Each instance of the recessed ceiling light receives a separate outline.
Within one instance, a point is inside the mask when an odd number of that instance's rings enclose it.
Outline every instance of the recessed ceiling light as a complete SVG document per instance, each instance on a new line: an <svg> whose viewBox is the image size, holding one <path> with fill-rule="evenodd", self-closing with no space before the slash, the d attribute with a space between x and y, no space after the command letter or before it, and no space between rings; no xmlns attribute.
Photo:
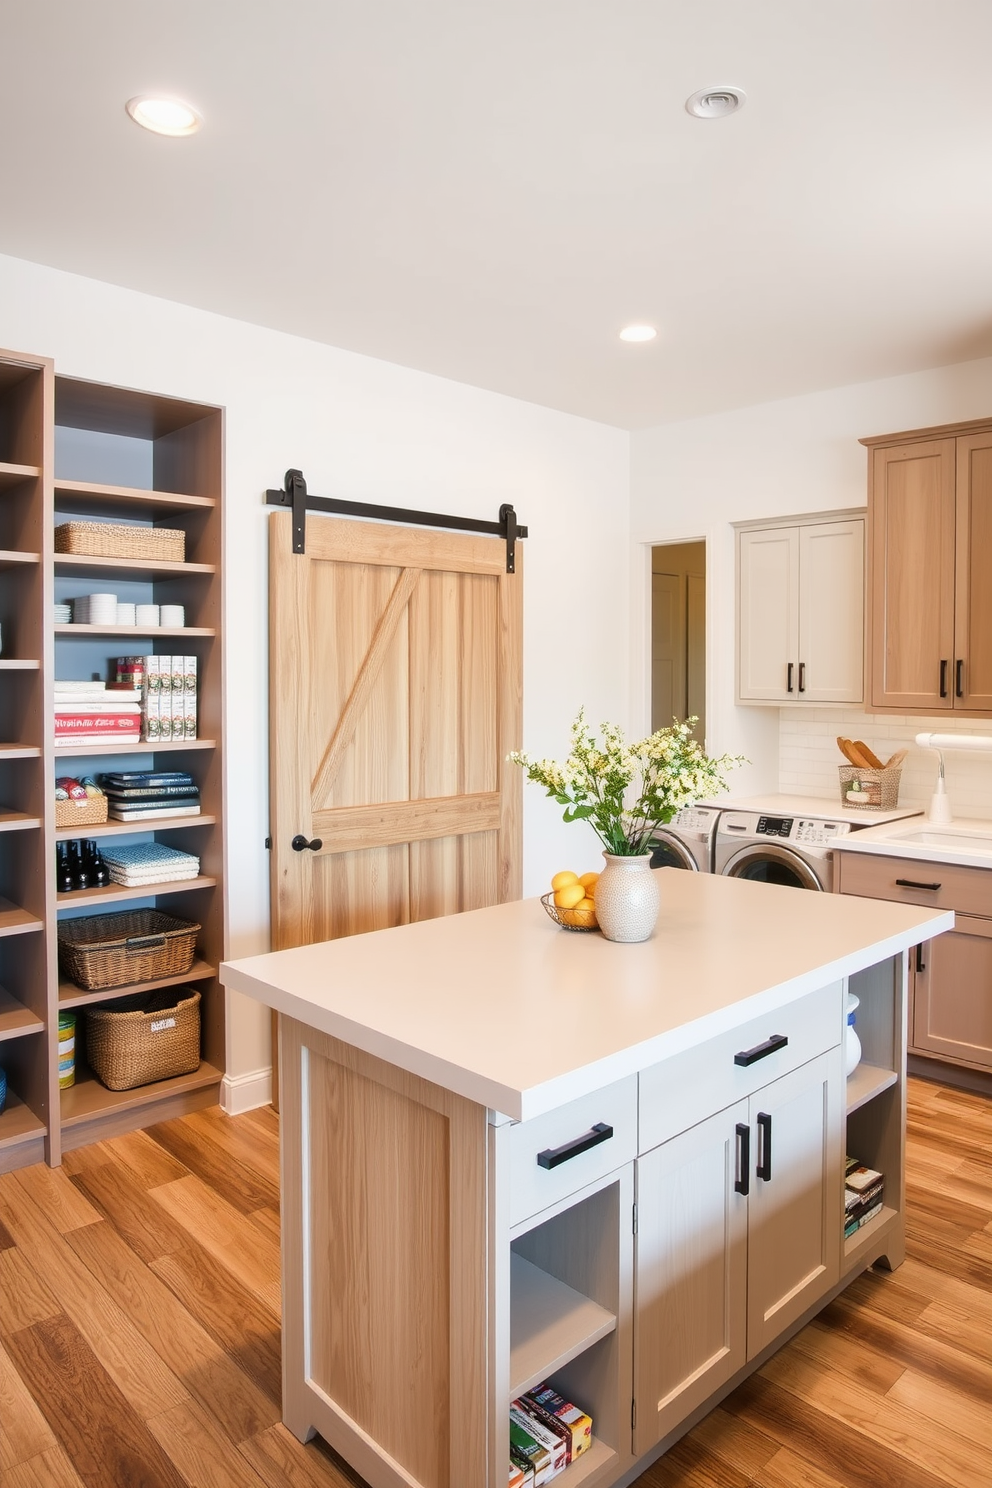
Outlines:
<svg viewBox="0 0 992 1488"><path fill-rule="evenodd" d="M685 106L687 112L696 117L709 119L725 117L741 109L746 101L746 94L742 89L735 87L714 87L697 91L687 99Z"/></svg>
<svg viewBox="0 0 992 1488"><path fill-rule="evenodd" d="M139 96L129 100L126 105L126 111L135 123L150 131L167 136L186 136L195 133L200 127L202 121L198 113L186 103L174 99L144 96Z"/></svg>
<svg viewBox="0 0 992 1488"><path fill-rule="evenodd" d="M658 332L653 326L639 324L635 324L623 328L619 333L620 339L626 342L647 342L656 338Z"/></svg>

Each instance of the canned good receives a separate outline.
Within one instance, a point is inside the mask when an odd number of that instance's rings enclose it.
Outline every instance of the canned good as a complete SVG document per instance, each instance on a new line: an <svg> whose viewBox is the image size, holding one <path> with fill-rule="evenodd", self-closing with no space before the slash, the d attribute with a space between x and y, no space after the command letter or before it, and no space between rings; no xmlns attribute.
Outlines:
<svg viewBox="0 0 992 1488"><path fill-rule="evenodd" d="M71 1012L61 1012L58 1018L58 1061L59 1089L65 1089L74 1085L75 1077L75 1043L76 1015Z"/></svg>

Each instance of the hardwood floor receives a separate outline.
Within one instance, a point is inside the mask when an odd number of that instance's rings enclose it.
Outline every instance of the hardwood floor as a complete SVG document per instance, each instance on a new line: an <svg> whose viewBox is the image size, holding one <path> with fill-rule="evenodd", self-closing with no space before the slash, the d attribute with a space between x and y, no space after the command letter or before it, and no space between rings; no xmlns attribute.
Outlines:
<svg viewBox="0 0 992 1488"><path fill-rule="evenodd" d="M38 1166L0 1177L0 1488L351 1488L360 1481L317 1441L302 1447L279 1423L278 1118L267 1108L230 1120L215 1108L69 1154L61 1171ZM992 1104L982 1097L910 1081L908 1260L895 1274L865 1274L638 1481L638 1488L985 1488L992 1486Z"/></svg>

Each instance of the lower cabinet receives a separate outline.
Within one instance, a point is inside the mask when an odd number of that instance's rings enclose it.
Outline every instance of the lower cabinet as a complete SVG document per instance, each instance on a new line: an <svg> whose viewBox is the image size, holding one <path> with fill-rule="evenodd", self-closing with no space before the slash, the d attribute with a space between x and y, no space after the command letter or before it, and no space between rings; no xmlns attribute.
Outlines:
<svg viewBox="0 0 992 1488"><path fill-rule="evenodd" d="M634 1324L635 1457L647 1452L836 1284L840 1274L844 1083L841 1050L838 1046L645 1154L636 1163L637 1216Z"/></svg>
<svg viewBox="0 0 992 1488"><path fill-rule="evenodd" d="M992 920L958 914L954 930L920 946L915 962L911 1047L921 1053L978 1067L992 1068Z"/></svg>

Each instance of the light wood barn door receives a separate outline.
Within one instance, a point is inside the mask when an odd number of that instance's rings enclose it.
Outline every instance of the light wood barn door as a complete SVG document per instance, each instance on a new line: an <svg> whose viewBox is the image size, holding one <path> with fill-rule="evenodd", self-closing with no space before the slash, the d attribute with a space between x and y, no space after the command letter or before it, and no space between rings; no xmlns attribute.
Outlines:
<svg viewBox="0 0 992 1488"><path fill-rule="evenodd" d="M306 554L292 553L290 512L275 512L270 519L270 722L273 949L280 949L503 902L521 894L521 771L505 762L509 750L520 747L522 692L522 555L518 545L515 574L506 574L506 549L502 539L310 516L306 520ZM322 843L318 849L293 850L297 836Z"/></svg>

